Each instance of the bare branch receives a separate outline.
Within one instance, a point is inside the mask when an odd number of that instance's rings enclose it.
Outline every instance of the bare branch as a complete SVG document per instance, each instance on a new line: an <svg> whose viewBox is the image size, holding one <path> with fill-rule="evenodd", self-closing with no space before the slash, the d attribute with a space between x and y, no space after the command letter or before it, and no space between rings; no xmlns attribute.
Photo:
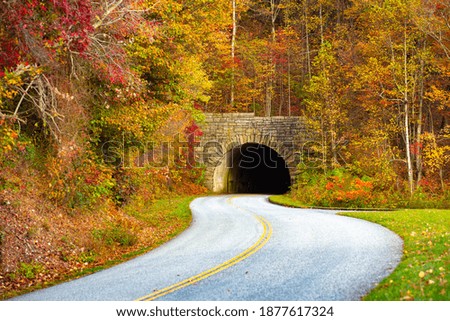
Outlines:
<svg viewBox="0 0 450 321"><path fill-rule="evenodd" d="M123 3L123 0L117 0L111 4L107 3L106 4L107 9L100 20L93 24L94 29L98 29L100 27L104 25L104 21Z"/></svg>
<svg viewBox="0 0 450 321"><path fill-rule="evenodd" d="M56 96L57 90L51 83L47 77L43 74L39 74L34 76L25 87L19 86L13 87L22 95L14 111L11 115L0 112L0 118L14 119L22 123L26 123L26 120L19 117L19 113L25 113L24 111L20 112L24 101L28 101L31 106L30 110L26 110L25 112L34 111L38 116L48 127L53 138L57 141L59 141L60 129L58 123L63 117L58 111L58 101Z"/></svg>
<svg viewBox="0 0 450 321"><path fill-rule="evenodd" d="M26 120L21 118L16 115L12 115L6 114L0 111L0 119L9 119L20 122L21 123L26 124Z"/></svg>
<svg viewBox="0 0 450 321"><path fill-rule="evenodd" d="M21 98L18 103L15 110L14 115L15 116L16 116L23 101L25 97L28 93L29 90L33 84L33 83L37 76L36 77L35 76L31 82L30 82L25 90L22 95Z"/></svg>

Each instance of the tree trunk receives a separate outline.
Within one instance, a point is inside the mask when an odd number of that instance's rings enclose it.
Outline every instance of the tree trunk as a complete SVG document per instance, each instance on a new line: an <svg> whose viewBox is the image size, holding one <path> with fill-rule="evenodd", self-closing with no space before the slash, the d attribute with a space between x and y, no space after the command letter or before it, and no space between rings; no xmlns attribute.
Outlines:
<svg viewBox="0 0 450 321"><path fill-rule="evenodd" d="M307 70L308 80L311 80L312 75L311 74L311 57L310 52L309 33L309 29L307 7L307 0L305 0L305 4L303 8L304 17L305 25L305 36L306 48Z"/></svg>
<svg viewBox="0 0 450 321"><path fill-rule="evenodd" d="M235 83L235 65L234 67L235 59L235 53L236 41L237 29L236 8L237 10L236 1L237 0L232 0L232 30L231 51L232 67L231 82L230 103L231 107L235 106L234 105Z"/></svg>
<svg viewBox="0 0 450 321"><path fill-rule="evenodd" d="M417 142L417 150L416 148L417 155L416 159L417 179L417 185L421 181L423 173L422 148L421 143L422 145L422 140L423 114L423 109L424 87L424 61L422 58L420 61L420 75L419 83L420 81L419 96L419 101L418 122L416 134L417 138L416 140ZM425 40L424 42L424 48L425 46Z"/></svg>
<svg viewBox="0 0 450 321"><path fill-rule="evenodd" d="M281 9L280 5L282 1L277 5L274 0L270 0L271 37L271 43L269 67L269 73L266 88L266 93L265 116L270 118L272 111L272 103L274 91L274 80L276 72L276 65L274 57L274 48L276 40L276 21Z"/></svg>
<svg viewBox="0 0 450 321"><path fill-rule="evenodd" d="M404 62L403 60L404 66L404 87L405 85L404 92L404 124L406 152L407 164L408 178L410 194L412 196L414 192L414 180L412 163L411 154L410 133L409 114L409 98L408 94L409 88L408 74L407 65L407 41L406 26L405 24L404 39Z"/></svg>
<svg viewBox="0 0 450 321"><path fill-rule="evenodd" d="M290 52L288 52L288 116L291 116L291 75L290 56Z"/></svg>
<svg viewBox="0 0 450 321"><path fill-rule="evenodd" d="M405 116L404 120L405 122L404 131L405 129L406 154L407 160L408 180L409 184L410 194L412 197L414 190L414 183L413 170L411 156L411 152L410 135L409 130L410 132L409 119L409 105L407 100L408 98L406 93L405 92L404 110Z"/></svg>

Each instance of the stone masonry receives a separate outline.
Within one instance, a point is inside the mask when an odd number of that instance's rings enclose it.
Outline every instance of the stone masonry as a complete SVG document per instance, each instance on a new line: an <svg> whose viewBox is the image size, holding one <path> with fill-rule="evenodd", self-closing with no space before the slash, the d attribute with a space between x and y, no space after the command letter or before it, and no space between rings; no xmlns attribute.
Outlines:
<svg viewBox="0 0 450 321"><path fill-rule="evenodd" d="M254 143L264 145L276 151L284 160L289 169L292 179L295 175L297 166L300 160L299 153L308 136L307 127L303 117L257 117L252 113L236 113L214 114L210 113L206 115L206 121L201 127L203 134L196 151L197 159L206 169L205 185L211 190L215 192L223 192L227 173L227 159L226 155L234 148L247 143Z"/></svg>

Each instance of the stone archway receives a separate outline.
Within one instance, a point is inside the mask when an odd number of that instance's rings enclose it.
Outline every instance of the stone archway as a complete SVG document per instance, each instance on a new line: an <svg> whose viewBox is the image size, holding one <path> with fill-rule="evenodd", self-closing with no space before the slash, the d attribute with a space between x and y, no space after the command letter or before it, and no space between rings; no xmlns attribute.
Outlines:
<svg viewBox="0 0 450 321"><path fill-rule="evenodd" d="M282 193L287 191L295 174L300 159L299 154L304 143L308 138L308 133L304 120L300 117L257 117L253 114L235 113L233 114L206 114L206 120L202 128L203 134L197 148L197 161L205 167L205 185L211 190L218 193L234 192L257 193ZM268 188L271 186L278 186L275 188Z"/></svg>

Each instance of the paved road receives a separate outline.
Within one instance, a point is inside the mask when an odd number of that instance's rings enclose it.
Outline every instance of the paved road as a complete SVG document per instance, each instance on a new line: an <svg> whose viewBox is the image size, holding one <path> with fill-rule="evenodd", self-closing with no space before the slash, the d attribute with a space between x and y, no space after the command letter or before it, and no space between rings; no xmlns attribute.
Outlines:
<svg viewBox="0 0 450 321"><path fill-rule="evenodd" d="M117 266L80 279L18 297L14 300L186 300L275 300L279 301L300 300L357 300L394 269L402 256L402 241L398 236L381 226L357 219L338 216L329 211L285 208L268 203L266 195L230 195L208 197L196 199L191 205L194 219L191 227L175 239L143 256Z"/></svg>

